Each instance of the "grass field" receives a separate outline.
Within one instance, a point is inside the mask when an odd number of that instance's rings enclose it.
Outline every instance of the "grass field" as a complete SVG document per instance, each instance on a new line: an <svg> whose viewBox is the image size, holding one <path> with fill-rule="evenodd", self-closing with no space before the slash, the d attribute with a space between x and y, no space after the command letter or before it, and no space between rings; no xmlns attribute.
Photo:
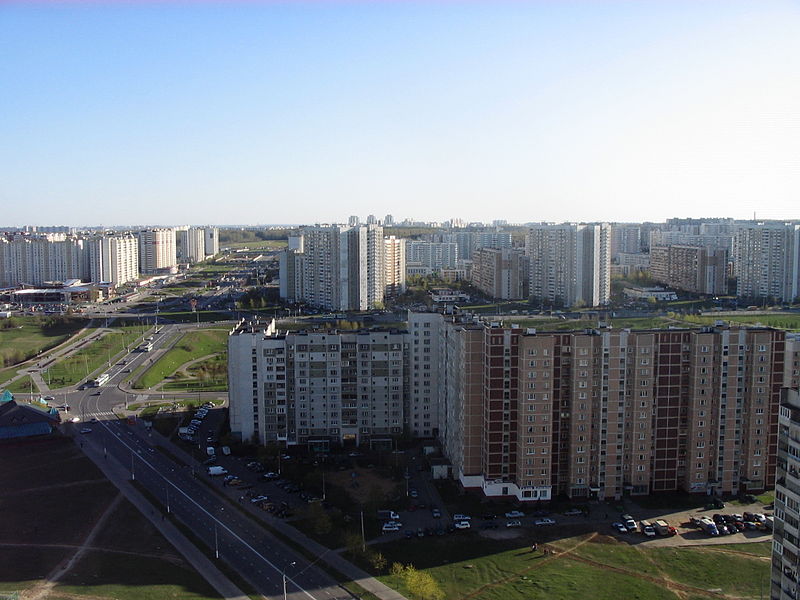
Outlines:
<svg viewBox="0 0 800 600"><path fill-rule="evenodd" d="M102 368L109 361L113 361L116 355L124 351L135 344L138 338L142 336L143 328L138 324L124 323L105 333L101 339L87 342L78 352L59 360L48 368L42 375L52 388L74 385L83 380L87 379L93 372Z"/></svg>
<svg viewBox="0 0 800 600"><path fill-rule="evenodd" d="M163 389L167 391L185 390L194 391L226 391L228 386L227 375L227 355L225 351L219 354L193 364L184 370L189 377L175 373L170 381L164 383Z"/></svg>
<svg viewBox="0 0 800 600"><path fill-rule="evenodd" d="M530 553L529 540L495 540L483 538L474 533L465 533L455 543L451 536L421 540L406 540L373 547L384 555L389 563L413 564L433 577L447 599L514 600L591 598L595 600L639 599L644 600L702 598L757 599L763 590L768 590L771 542L711 546L671 547L650 548L643 544L633 545L617 541L613 537L593 534L562 538L547 545L554 553L546 556L542 552ZM389 574L378 578L415 600L419 597L406 587L401 576Z"/></svg>
<svg viewBox="0 0 800 600"><path fill-rule="evenodd" d="M2 509L4 516L0 523L0 592L10 592L34 588L43 584L50 573L82 544L100 517L119 496L118 491L68 438L56 437L3 445L3 459L0 463L0 479L3 483ZM190 600L201 600L219 597L140 513L123 499L117 504L93 541L93 545L46 597L56 599L73 595L112 600L176 598Z"/></svg>
<svg viewBox="0 0 800 600"><path fill-rule="evenodd" d="M0 329L0 367L14 365L33 357L41 352L61 344L83 327L87 322L82 319L48 319L44 317L14 317L1 323L8 328Z"/></svg>
<svg viewBox="0 0 800 600"><path fill-rule="evenodd" d="M718 320L729 322L752 325L759 324L766 326L795 331L800 329L800 314L771 314L751 315L743 314L733 316L727 315L718 317L712 316L705 316L689 315L681 317L682 320L692 324L705 325L712 324Z"/></svg>
<svg viewBox="0 0 800 600"><path fill-rule="evenodd" d="M38 392L38 388L34 385L33 387L30 375L24 375L24 376L7 385L0 384L0 389L5 389L14 394L28 394L32 391L34 394Z"/></svg>
<svg viewBox="0 0 800 600"><path fill-rule="evenodd" d="M174 374L180 367L188 362L210 355L225 352L228 335L228 331L224 329L204 329L185 333L175 345L155 362L134 384L137 389L151 388Z"/></svg>

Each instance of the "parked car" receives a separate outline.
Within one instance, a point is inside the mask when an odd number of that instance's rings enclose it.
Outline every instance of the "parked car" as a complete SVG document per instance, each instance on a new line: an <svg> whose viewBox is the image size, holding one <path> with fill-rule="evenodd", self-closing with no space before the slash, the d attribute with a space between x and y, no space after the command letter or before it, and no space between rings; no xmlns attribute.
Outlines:
<svg viewBox="0 0 800 600"><path fill-rule="evenodd" d="M506 527L509 528L513 528L520 527L522 526L522 522L518 520L511 520L506 522Z"/></svg>
<svg viewBox="0 0 800 600"><path fill-rule="evenodd" d="M580 516L584 514L583 510L577 508L573 508L568 510L563 513L566 516Z"/></svg>
<svg viewBox="0 0 800 600"><path fill-rule="evenodd" d="M441 511L437 508L435 507L431 509L431 514L433 518L440 518L441 516Z"/></svg>
<svg viewBox="0 0 800 600"><path fill-rule="evenodd" d="M455 528L460 530L469 529L470 525L469 521L457 521L459 522L454 522L454 526Z"/></svg>
<svg viewBox="0 0 800 600"><path fill-rule="evenodd" d="M611 525L613 529L614 529L619 533L628 533L628 530L623 523L619 522L615 522Z"/></svg>
<svg viewBox="0 0 800 600"><path fill-rule="evenodd" d="M399 524L391 523L392 522L388 523L385 523L382 527L382 532L384 533L400 531L401 527Z"/></svg>
<svg viewBox="0 0 800 600"><path fill-rule="evenodd" d="M557 522L553 519L548 517L543 517L534 520L534 525L540 526L544 526L555 525L556 523Z"/></svg>
<svg viewBox="0 0 800 600"><path fill-rule="evenodd" d="M471 520L471 517L467 515L461 514L454 514L453 517L453 521L456 522L467 521Z"/></svg>
<svg viewBox="0 0 800 600"><path fill-rule="evenodd" d="M514 510L505 513L505 517L509 519L513 519L520 518L524 517L525 515L522 511Z"/></svg>
<svg viewBox="0 0 800 600"><path fill-rule="evenodd" d="M621 517L623 523L627 529L631 532L636 531L637 527L636 522L631 515L627 514L622 514Z"/></svg>

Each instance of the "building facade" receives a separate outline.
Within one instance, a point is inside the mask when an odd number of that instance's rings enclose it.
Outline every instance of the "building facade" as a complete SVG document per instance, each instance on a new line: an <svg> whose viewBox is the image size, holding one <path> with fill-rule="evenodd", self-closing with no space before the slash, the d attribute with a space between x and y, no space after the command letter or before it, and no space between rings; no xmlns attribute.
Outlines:
<svg viewBox="0 0 800 600"><path fill-rule="evenodd" d="M800 226L780 223L739 224L734 239L734 273L737 279L737 296L755 299L773 299L783 302L791 302L800 295L800 260L797 255L800 250Z"/></svg>
<svg viewBox="0 0 800 600"><path fill-rule="evenodd" d="M377 225L343 226L339 224L299 228L296 238L302 238L298 249L287 249L280 258L281 297L289 301L304 302L314 306L331 310L371 310L381 305L386 291L385 260L385 245L382 227Z"/></svg>
<svg viewBox="0 0 800 600"><path fill-rule="evenodd" d="M526 240L526 253L530 260L529 282L531 298L541 302L559 303L565 306L583 305L596 306L607 304L610 298L610 226L606 224L567 224L556 225L548 224L534 226L529 229Z"/></svg>
<svg viewBox="0 0 800 600"><path fill-rule="evenodd" d="M89 240L89 256L91 280L95 282L107 282L119 285L136 280L139 275L139 242L135 236L127 234L103 236Z"/></svg>
<svg viewBox="0 0 800 600"><path fill-rule="evenodd" d="M655 280L672 288L698 294L711 295L723 295L727 293L727 276L728 254L726 249L716 249L697 246L674 245L650 247L650 268L652 276Z"/></svg>
<svg viewBox="0 0 800 600"><path fill-rule="evenodd" d="M232 431L238 433L243 440L252 440L258 443L279 442L288 445L304 444L319 449L342 445L380 444L391 448L392 439L403 433L408 374L406 333L396 331L376 331L351 333L309 332L284 333L276 331L274 321L266 326L240 325L231 332L228 345L230 417Z"/></svg>
<svg viewBox="0 0 800 600"><path fill-rule="evenodd" d="M89 253L86 241L78 237L61 234L48 234L46 235L16 235L9 238L0 236L0 285L6 286L29 285L40 285L46 282L64 282L72 279L85 280L90 279Z"/></svg>
<svg viewBox="0 0 800 600"><path fill-rule="evenodd" d="M389 236L384 239L384 258L385 262L384 271L385 296L394 297L406 292L406 253L405 248L406 240L402 238L398 238L394 236Z"/></svg>
<svg viewBox="0 0 800 600"><path fill-rule="evenodd" d="M471 274L472 282L479 290L488 296L495 299L516 300L528 297L528 259L521 250L490 248L478 248L473 253L473 261Z"/></svg>
<svg viewBox="0 0 800 600"><path fill-rule="evenodd" d="M175 272L177 268L176 233L174 229L168 228L158 228L139 231L137 234L139 247L139 269L142 274L157 274Z"/></svg>
<svg viewBox="0 0 800 600"><path fill-rule="evenodd" d="M730 494L767 489L774 485L777 411L784 374L784 333L778 330L709 328L694 330L638 331L612 330L560 333L544 333L442 317L439 380L443 381L441 443L453 465L454 474L465 487L481 488L487 495L514 496L520 500L543 500L562 493L572 498L603 499L679 490L693 493Z"/></svg>
<svg viewBox="0 0 800 600"><path fill-rule="evenodd" d="M205 260L206 254L206 232L203 228L190 227L176 230L177 256L180 262L192 264Z"/></svg>
<svg viewBox="0 0 800 600"><path fill-rule="evenodd" d="M780 409L774 513L773 540L770 599L775 600L795 600L800 592L797 581L800 576L800 391L796 388L786 388Z"/></svg>

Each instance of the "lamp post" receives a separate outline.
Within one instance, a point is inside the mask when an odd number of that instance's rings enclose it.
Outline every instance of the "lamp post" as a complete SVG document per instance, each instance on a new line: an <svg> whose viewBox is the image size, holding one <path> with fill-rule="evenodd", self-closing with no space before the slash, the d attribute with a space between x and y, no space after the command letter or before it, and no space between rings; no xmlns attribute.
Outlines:
<svg viewBox="0 0 800 600"><path fill-rule="evenodd" d="M215 547L215 556L218 560L219 558L218 534L217 525L215 519L214 525Z"/></svg>
<svg viewBox="0 0 800 600"><path fill-rule="evenodd" d="M297 562L293 561L285 566L282 572L283 594L284 600L287 600L287 585L286 570L290 567L294 566Z"/></svg>

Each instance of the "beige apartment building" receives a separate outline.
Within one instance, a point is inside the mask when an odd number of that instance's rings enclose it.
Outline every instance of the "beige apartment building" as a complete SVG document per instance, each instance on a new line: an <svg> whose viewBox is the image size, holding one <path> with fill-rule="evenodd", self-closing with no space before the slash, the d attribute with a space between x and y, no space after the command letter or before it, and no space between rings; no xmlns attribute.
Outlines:
<svg viewBox="0 0 800 600"><path fill-rule="evenodd" d="M726 249L683 245L651 246L650 257L650 270L653 278L671 288L706 295L719 295L727 293L728 253Z"/></svg>
<svg viewBox="0 0 800 600"><path fill-rule="evenodd" d="M473 262L471 274L473 284L482 292L491 298L509 300L516 300L526 298L528 294L528 260L522 251L506 248L478 248L473 253Z"/></svg>

